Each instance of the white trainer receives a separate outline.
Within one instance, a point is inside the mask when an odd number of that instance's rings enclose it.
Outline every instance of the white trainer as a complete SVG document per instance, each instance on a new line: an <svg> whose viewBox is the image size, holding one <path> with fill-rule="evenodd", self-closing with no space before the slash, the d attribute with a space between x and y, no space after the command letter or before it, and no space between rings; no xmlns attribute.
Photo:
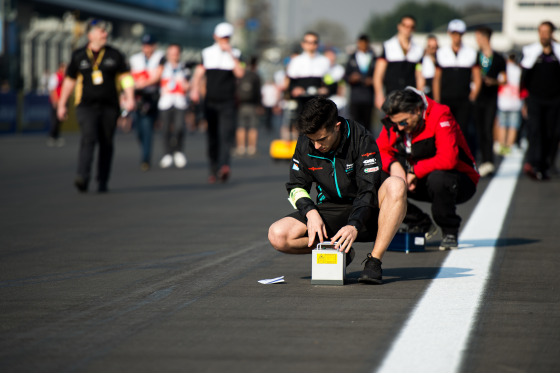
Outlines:
<svg viewBox="0 0 560 374"><path fill-rule="evenodd" d="M161 160L159 164L161 168L169 168L173 163L173 158L170 154L166 154Z"/></svg>
<svg viewBox="0 0 560 374"><path fill-rule="evenodd" d="M182 152L175 152L174 155L174 162L176 167L181 168L185 167L187 163L187 159L185 156Z"/></svg>
<svg viewBox="0 0 560 374"><path fill-rule="evenodd" d="M493 164L489 162L484 162L486 163L481 164L479 168L479 173L481 177L485 177L486 176L494 173L495 172L495 168Z"/></svg>

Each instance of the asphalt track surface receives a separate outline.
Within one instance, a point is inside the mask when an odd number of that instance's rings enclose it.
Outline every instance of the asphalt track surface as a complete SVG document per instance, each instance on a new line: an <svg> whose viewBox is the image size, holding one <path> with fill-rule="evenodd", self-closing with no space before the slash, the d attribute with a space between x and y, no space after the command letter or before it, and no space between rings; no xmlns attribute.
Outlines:
<svg viewBox="0 0 560 374"><path fill-rule="evenodd" d="M288 174L288 163L271 161L267 154L267 137L263 134L258 157L233 159L232 179L224 185L208 185L205 135L192 133L187 139L188 166L183 170L154 168L145 174L139 170L139 149L134 134L118 134L112 177L107 194L98 194L93 184L88 194L80 194L72 187L78 148L78 134L65 134L67 146L47 149L44 137L32 134L0 137L0 371L9 372L375 372L411 313L450 253L437 251L438 235L423 253L388 252L383 260L384 284L378 287L357 283L362 261L372 244L357 243L355 261L349 266L346 286L314 286L310 284L310 256L286 256L273 250L267 240L268 225L291 211L284 187ZM480 307L459 367L462 372L560 372L560 176L539 184L521 175L507 212ZM474 199L458 208L466 223L490 180L484 178ZM284 284L261 285L258 280L285 275ZM161 135L155 139L155 160L161 156ZM451 268L448 282L455 280Z"/></svg>

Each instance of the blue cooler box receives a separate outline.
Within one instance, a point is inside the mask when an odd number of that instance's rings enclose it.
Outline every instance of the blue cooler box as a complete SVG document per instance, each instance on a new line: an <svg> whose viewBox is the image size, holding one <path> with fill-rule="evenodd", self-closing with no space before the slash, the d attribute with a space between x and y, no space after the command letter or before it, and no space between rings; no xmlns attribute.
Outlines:
<svg viewBox="0 0 560 374"><path fill-rule="evenodd" d="M392 241L387 250L394 251L399 251L408 253L411 252L417 252L425 250L425 234L420 232L411 233L409 232L403 232L399 231L395 236Z"/></svg>

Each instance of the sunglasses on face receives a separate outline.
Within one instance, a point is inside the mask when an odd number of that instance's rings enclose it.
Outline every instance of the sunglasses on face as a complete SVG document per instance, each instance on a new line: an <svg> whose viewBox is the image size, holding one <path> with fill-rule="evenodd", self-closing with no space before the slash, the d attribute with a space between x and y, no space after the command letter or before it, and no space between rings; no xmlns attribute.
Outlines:
<svg viewBox="0 0 560 374"><path fill-rule="evenodd" d="M408 126L408 119L406 120L401 121L397 122L393 122L387 115L386 117L381 120L381 121L384 125L392 127L395 126L399 126L404 127Z"/></svg>

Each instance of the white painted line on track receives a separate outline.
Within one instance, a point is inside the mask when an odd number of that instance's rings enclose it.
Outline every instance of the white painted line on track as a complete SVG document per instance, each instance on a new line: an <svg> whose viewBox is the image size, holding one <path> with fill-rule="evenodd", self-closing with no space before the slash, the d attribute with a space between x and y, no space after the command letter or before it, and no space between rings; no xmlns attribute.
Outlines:
<svg viewBox="0 0 560 374"><path fill-rule="evenodd" d="M496 174L488 186L459 237L460 249L451 251L443 263L439 272L433 280L418 303L388 352L384 360L376 371L381 372L458 372L469 337L488 280L497 240L514 191L521 168L523 156L522 152L512 152L511 156L504 158Z"/></svg>

